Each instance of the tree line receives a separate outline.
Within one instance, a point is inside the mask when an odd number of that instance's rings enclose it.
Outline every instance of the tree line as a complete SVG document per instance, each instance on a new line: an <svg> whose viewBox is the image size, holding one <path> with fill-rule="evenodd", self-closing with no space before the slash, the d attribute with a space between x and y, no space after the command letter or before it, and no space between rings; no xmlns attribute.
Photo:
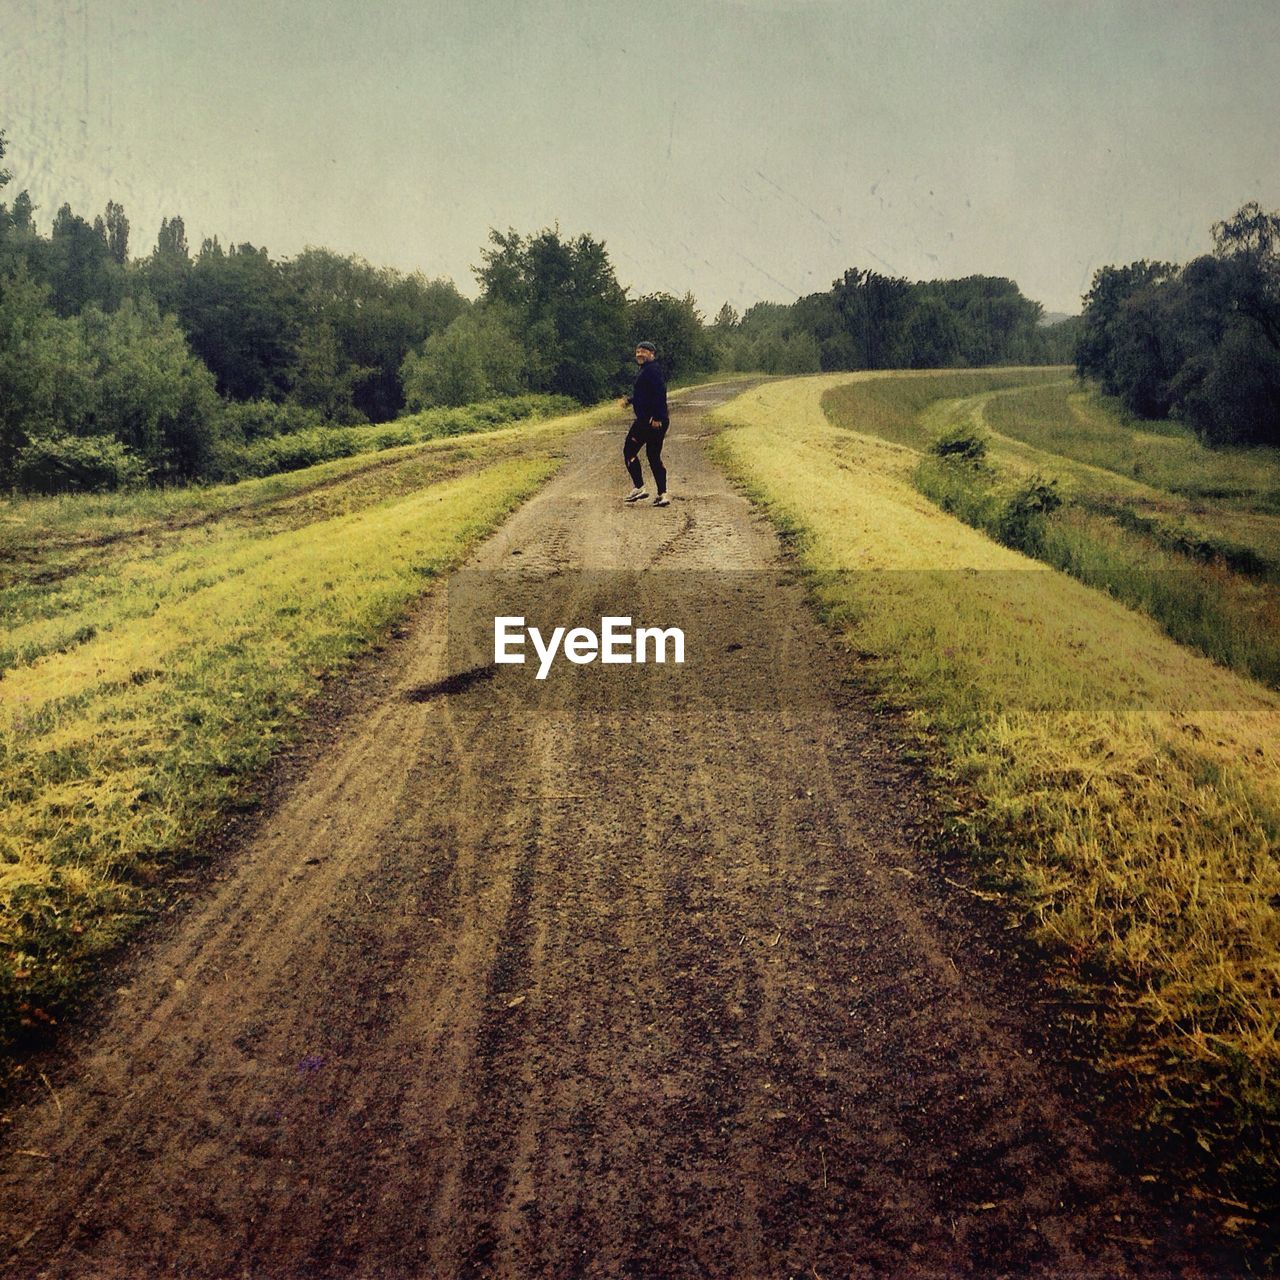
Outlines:
<svg viewBox="0 0 1280 1280"><path fill-rule="evenodd" d="M1213 228L1214 251L1182 266L1145 260L1098 270L1086 298L1074 363L1081 375L1096 378L1107 393L1118 396L1129 410L1143 418L1175 417L1187 422L1207 445L1280 445L1280 214L1265 212L1253 201Z"/></svg>
<svg viewBox="0 0 1280 1280"><path fill-rule="evenodd" d="M0 209L0 489L51 491L141 482L178 483L217 477L219 451L316 425L382 423L408 412L533 392L596 402L617 393L635 373L629 354L641 338L657 343L668 377L688 377L719 368L795 373L823 370L1028 362L1062 359L1038 305L1024 298L1012 281L982 277L920 284L851 269L830 290L789 304L759 303L740 318L728 305L707 325L691 297L657 293L631 298L617 279L604 244L589 235L563 236L556 227L533 234L492 230L475 271L480 297L471 302L450 281L373 266L360 258L312 247L289 259L273 259L262 246L207 238L193 250L181 216L166 217L149 252L132 257L129 218L115 201L91 220L62 205L43 234L26 191ZM0 168L0 190L11 180Z"/></svg>
<svg viewBox="0 0 1280 1280"><path fill-rule="evenodd" d="M740 317L726 304L712 323L726 367L784 374L888 368L953 368L1006 364L1066 363L1070 360L1074 343L1073 322L1044 325L1042 305L1025 298L1011 279L983 276L915 283L864 269L848 269L829 291L804 296L791 304L759 303Z"/></svg>

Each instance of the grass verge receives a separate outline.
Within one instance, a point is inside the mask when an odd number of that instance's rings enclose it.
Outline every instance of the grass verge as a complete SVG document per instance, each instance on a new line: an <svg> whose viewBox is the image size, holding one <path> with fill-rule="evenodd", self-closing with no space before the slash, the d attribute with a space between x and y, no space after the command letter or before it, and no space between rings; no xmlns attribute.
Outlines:
<svg viewBox="0 0 1280 1280"><path fill-rule="evenodd" d="M453 408L436 408L408 415L387 423L365 426L343 426L321 425L223 448L217 464L221 480L232 481L306 468L325 461L452 436L464 435L523 420L563 415L575 408L575 402L564 396L521 395Z"/></svg>
<svg viewBox="0 0 1280 1280"><path fill-rule="evenodd" d="M1242 673L1280 688L1280 517L1265 510L1271 485L1280 474L1280 458L1274 451L1252 450L1201 457L1209 452L1168 423L1168 436L1155 437L1179 451L1164 458L1165 481L1188 488L1195 468L1205 467L1217 483L1247 467L1256 487L1249 496L1238 492L1225 512L1222 499L1190 498L1126 476L1129 458L1147 448L1127 421L1112 416L1094 393L1080 391L1073 379L935 401L917 414L911 430L947 450L944 456L924 452L913 476L917 487L943 508L1006 543L1111 594L1154 618L1173 638ZM845 389L828 398L835 423L862 429L857 399ZM888 382L882 388L915 389L919 384Z"/></svg>
<svg viewBox="0 0 1280 1280"><path fill-rule="evenodd" d="M248 779L292 733L306 703L326 677L340 669L559 466L563 440L599 415L581 414L454 441L443 440L278 478L183 496L136 495L138 528L103 536L104 498L83 498L77 526L74 500L10 505L11 529L53 524L58 533L44 562L36 555L11 579L5 595L8 667L0 681L0 891L0 1050L56 1021L73 1000L98 958L133 929L172 865L197 853L230 806L244 801ZM128 498L112 497L107 522L128 524Z"/></svg>
<svg viewBox="0 0 1280 1280"><path fill-rule="evenodd" d="M742 395L716 413L724 428L713 445L719 458L791 537L820 609L852 650L876 655L884 689L937 745L936 781L954 805L949 831L957 846L977 860L1047 951L1049 979L1096 1036L1101 1072L1140 1101L1142 1120L1154 1134L1177 1130L1200 1144L1236 1196L1256 1207L1274 1198L1279 1183L1280 1094L1276 1091L1280 1052L1280 696L1176 644L1148 619L1099 592L999 544L939 510L912 483L920 454L906 443L836 427L822 411L823 393L844 394L875 379L842 375L773 383ZM875 403L884 409L889 391L877 387Z"/></svg>

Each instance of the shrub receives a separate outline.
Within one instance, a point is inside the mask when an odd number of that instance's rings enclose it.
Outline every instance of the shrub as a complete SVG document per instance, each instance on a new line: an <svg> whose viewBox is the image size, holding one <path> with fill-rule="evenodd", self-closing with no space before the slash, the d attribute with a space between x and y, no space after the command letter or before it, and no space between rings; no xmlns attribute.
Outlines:
<svg viewBox="0 0 1280 1280"><path fill-rule="evenodd" d="M943 510L984 531L1005 545L1033 556L1038 556L1043 548L1046 518L1063 504L1056 480L1033 476L1012 488L1006 483L1000 483L995 472L979 459L971 459L961 451L925 458L917 465L913 478L916 488Z"/></svg>
<svg viewBox="0 0 1280 1280"><path fill-rule="evenodd" d="M147 467L124 445L110 437L78 437L66 435L55 435L30 441L19 453L15 473L17 487L24 491L43 494L70 492L103 492L142 483L147 477Z"/></svg>
<svg viewBox="0 0 1280 1280"><path fill-rule="evenodd" d="M942 509L970 525L993 533L1001 501L993 488L994 473L979 461L967 459L962 453L922 458L915 471L913 480L917 489Z"/></svg>
<svg viewBox="0 0 1280 1280"><path fill-rule="evenodd" d="M985 435L968 425L959 424L943 431L930 445L930 452L939 457L974 462L982 461L987 455L987 440Z"/></svg>
<svg viewBox="0 0 1280 1280"><path fill-rule="evenodd" d="M238 403L234 402L227 404L224 413L225 431L232 439L247 443L260 439L299 432L319 425L322 419L317 412L292 403L280 403L262 399Z"/></svg>
<svg viewBox="0 0 1280 1280"><path fill-rule="evenodd" d="M1062 505L1056 479L1047 480L1037 475L1028 479L1005 498L998 514L993 531L999 540L1008 546L1034 556L1039 554L1043 546L1045 518Z"/></svg>
<svg viewBox="0 0 1280 1280"><path fill-rule="evenodd" d="M264 437L239 445L227 445L220 450L216 473L221 480L231 481L300 469L330 460L450 436L467 434L523 419L548 417L578 409L574 400L561 396L525 395L456 408L436 408L376 426L345 427L317 425L286 434Z"/></svg>

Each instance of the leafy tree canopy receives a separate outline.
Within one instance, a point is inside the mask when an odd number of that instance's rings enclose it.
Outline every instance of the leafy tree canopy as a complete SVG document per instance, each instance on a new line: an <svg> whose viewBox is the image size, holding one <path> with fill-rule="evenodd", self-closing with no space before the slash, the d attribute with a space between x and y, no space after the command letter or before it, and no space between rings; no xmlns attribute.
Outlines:
<svg viewBox="0 0 1280 1280"><path fill-rule="evenodd" d="M558 227L524 237L512 228L505 233L490 230L490 247L482 252L482 265L475 270L484 302L507 306L525 343L527 376L532 390L569 395L586 404L603 399L616 387L627 353L627 299L615 276L604 244L585 234L562 240Z"/></svg>

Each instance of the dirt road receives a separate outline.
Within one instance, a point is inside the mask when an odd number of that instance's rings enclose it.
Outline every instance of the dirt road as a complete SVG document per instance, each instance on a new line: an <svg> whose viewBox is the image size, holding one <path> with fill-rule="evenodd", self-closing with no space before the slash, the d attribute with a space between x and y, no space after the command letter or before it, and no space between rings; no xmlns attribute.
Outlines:
<svg viewBox="0 0 1280 1280"><path fill-rule="evenodd" d="M726 393L704 390L680 406L667 448L677 500L666 510L621 505L620 426L582 435L560 476L483 547L455 586L452 630L442 591L364 674L352 709L174 926L148 943L97 1022L21 1109L0 1153L0 1257L9 1276L493 1276L1208 1275L1218 1270L1142 1199L1041 1055L1031 995L1012 995L968 895L945 884L913 847L928 807L894 725L842 671L767 527L701 453L702 411ZM586 618L627 603L638 621L688 627L690 655L683 669L564 665L539 687L530 668L467 662L459 618L519 598Z"/></svg>

